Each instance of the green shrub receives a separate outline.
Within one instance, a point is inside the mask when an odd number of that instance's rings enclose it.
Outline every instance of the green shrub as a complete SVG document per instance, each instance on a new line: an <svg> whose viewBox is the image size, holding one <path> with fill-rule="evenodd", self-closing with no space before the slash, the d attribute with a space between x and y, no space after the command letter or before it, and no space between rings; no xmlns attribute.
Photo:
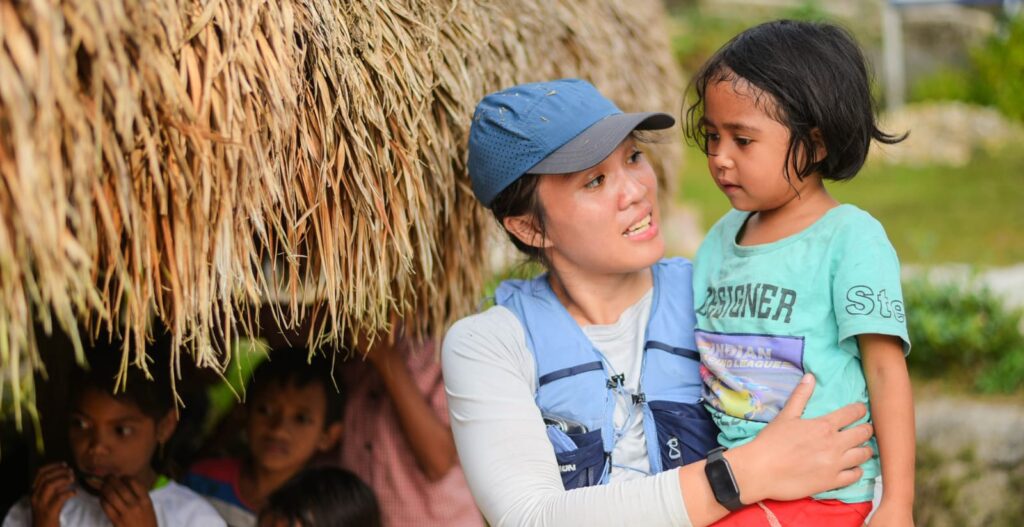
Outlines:
<svg viewBox="0 0 1024 527"><path fill-rule="evenodd" d="M941 101L945 100L968 101L974 101L973 90L974 79L961 70L948 66L940 69L916 81L910 91L909 99L916 102L925 101Z"/></svg>
<svg viewBox="0 0 1024 527"><path fill-rule="evenodd" d="M911 90L910 97L911 101L938 100L958 100L997 108L1003 114L1013 119L1024 120L1024 13L1006 22L1004 28L986 39L983 43L970 51L970 64L966 71L949 68L941 69L917 81Z"/></svg>
<svg viewBox="0 0 1024 527"><path fill-rule="evenodd" d="M908 316L908 328L914 349L908 359L909 367L917 374L929 377L941 377L972 384L975 389L986 392L1013 392L1024 386L1024 339L1019 330L1022 314L1020 309L1007 309L1002 300L988 289L965 289L953 284L935 285L922 280L914 280L904 285L904 295Z"/></svg>
<svg viewBox="0 0 1024 527"><path fill-rule="evenodd" d="M974 86L975 96L978 102L996 107L1005 115L1020 120L1024 120L1024 13L1007 23L1005 30L994 35L972 53L972 64L976 72Z"/></svg>

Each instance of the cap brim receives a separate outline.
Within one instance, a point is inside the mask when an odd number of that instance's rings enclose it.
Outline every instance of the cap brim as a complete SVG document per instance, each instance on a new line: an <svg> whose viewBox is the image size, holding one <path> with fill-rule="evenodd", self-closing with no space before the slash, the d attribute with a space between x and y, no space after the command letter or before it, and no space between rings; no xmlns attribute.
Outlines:
<svg viewBox="0 0 1024 527"><path fill-rule="evenodd" d="M588 169L600 163L634 130L658 130L672 127L676 120L668 114L657 112L646 113L627 113L611 115L595 123L532 167L526 172L534 174L564 174Z"/></svg>

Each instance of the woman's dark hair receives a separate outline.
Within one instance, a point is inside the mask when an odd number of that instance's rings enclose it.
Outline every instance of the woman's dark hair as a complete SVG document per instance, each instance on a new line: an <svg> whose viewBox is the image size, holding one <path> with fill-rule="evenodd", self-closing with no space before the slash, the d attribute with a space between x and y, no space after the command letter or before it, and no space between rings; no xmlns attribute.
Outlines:
<svg viewBox="0 0 1024 527"><path fill-rule="evenodd" d="M817 172L825 179L841 181L853 178L864 164L871 139L887 144L898 143L907 137L906 133L898 136L884 133L877 126L866 61L854 38L844 29L833 24L780 20L762 24L744 31L729 41L707 61L691 80L690 89L696 92L696 100L687 108L684 121L685 137L708 154L707 141L703 120L708 85L729 81L735 87L745 83L758 107L790 131L790 141L785 164L785 177L789 180L791 159L799 160L795 175L800 179ZM823 159L816 158L816 138L826 147Z"/></svg>
<svg viewBox="0 0 1024 527"><path fill-rule="evenodd" d="M324 392L326 401L324 421L324 428L343 419L346 394L345 389L337 389L332 373L332 364L321 355L315 355L307 362L308 348L282 348L272 350L269 358L261 363L254 371L248 383L247 392L249 397L254 397L271 385L284 386L293 386L301 389L313 383L320 386Z"/></svg>
<svg viewBox="0 0 1024 527"><path fill-rule="evenodd" d="M547 267L547 262L543 248L529 245L520 240L516 235L506 229L503 222L505 218L524 215L528 215L534 219L535 225L542 237L546 237L545 224L545 214L537 191L540 178L540 174L524 174L503 190L493 199L490 208L499 225L506 233L513 245L531 261L536 261Z"/></svg>
<svg viewBox="0 0 1024 527"><path fill-rule="evenodd" d="M352 472L334 467L317 467L304 470L270 495L265 506L260 512L260 516L286 520L288 525L299 525L303 527L380 527L382 523L380 508L372 490Z"/></svg>

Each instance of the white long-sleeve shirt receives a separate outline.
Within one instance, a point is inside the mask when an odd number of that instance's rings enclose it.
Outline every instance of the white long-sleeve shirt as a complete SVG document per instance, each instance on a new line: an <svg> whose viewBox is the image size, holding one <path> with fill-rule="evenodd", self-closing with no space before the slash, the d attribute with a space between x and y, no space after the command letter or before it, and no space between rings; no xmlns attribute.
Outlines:
<svg viewBox="0 0 1024 527"><path fill-rule="evenodd" d="M631 420L623 438L616 444L612 457L616 464L633 468L613 468L609 484L565 491L554 454L534 397L536 389L536 364L526 344L525 332L513 312L498 305L482 313L462 319L450 329L443 344L442 360L452 428L460 460L472 492L487 521L496 527L533 525L544 526L582 525L597 526L641 525L648 526L689 526L676 469L649 477L637 472L650 470L639 410L630 418L630 403L621 398L615 412L616 428ZM635 391L639 381L644 333L649 318L652 296L650 292L625 311L615 324L583 327L585 334L616 371L625 375L627 390Z"/></svg>

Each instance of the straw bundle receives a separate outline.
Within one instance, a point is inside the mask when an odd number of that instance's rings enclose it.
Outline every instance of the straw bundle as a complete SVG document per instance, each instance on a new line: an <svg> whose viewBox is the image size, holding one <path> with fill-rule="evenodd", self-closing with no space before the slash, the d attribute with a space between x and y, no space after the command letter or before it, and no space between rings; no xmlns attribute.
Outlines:
<svg viewBox="0 0 1024 527"><path fill-rule="evenodd" d="M419 333L436 332L475 307L486 270L484 246L490 220L472 198L464 163L468 123L475 101L486 93L514 83L570 76L587 77L626 109L678 109L681 91L661 22L665 15L656 1L607 0L491 2L384 0L343 1L153 0L0 0L0 377L16 400L32 401L31 371L41 369L33 325L49 333L57 325L70 335L81 360L80 328L106 327L125 336L124 363L148 369L144 345L154 316L172 333L173 345L202 367L224 368L234 336L250 331L254 307L272 298L289 308L279 320L283 328L313 319L317 343L339 341L347 330L387 330L394 313L407 316ZM663 174L672 174L677 144L654 161ZM180 352L167 367L178 372Z"/></svg>

